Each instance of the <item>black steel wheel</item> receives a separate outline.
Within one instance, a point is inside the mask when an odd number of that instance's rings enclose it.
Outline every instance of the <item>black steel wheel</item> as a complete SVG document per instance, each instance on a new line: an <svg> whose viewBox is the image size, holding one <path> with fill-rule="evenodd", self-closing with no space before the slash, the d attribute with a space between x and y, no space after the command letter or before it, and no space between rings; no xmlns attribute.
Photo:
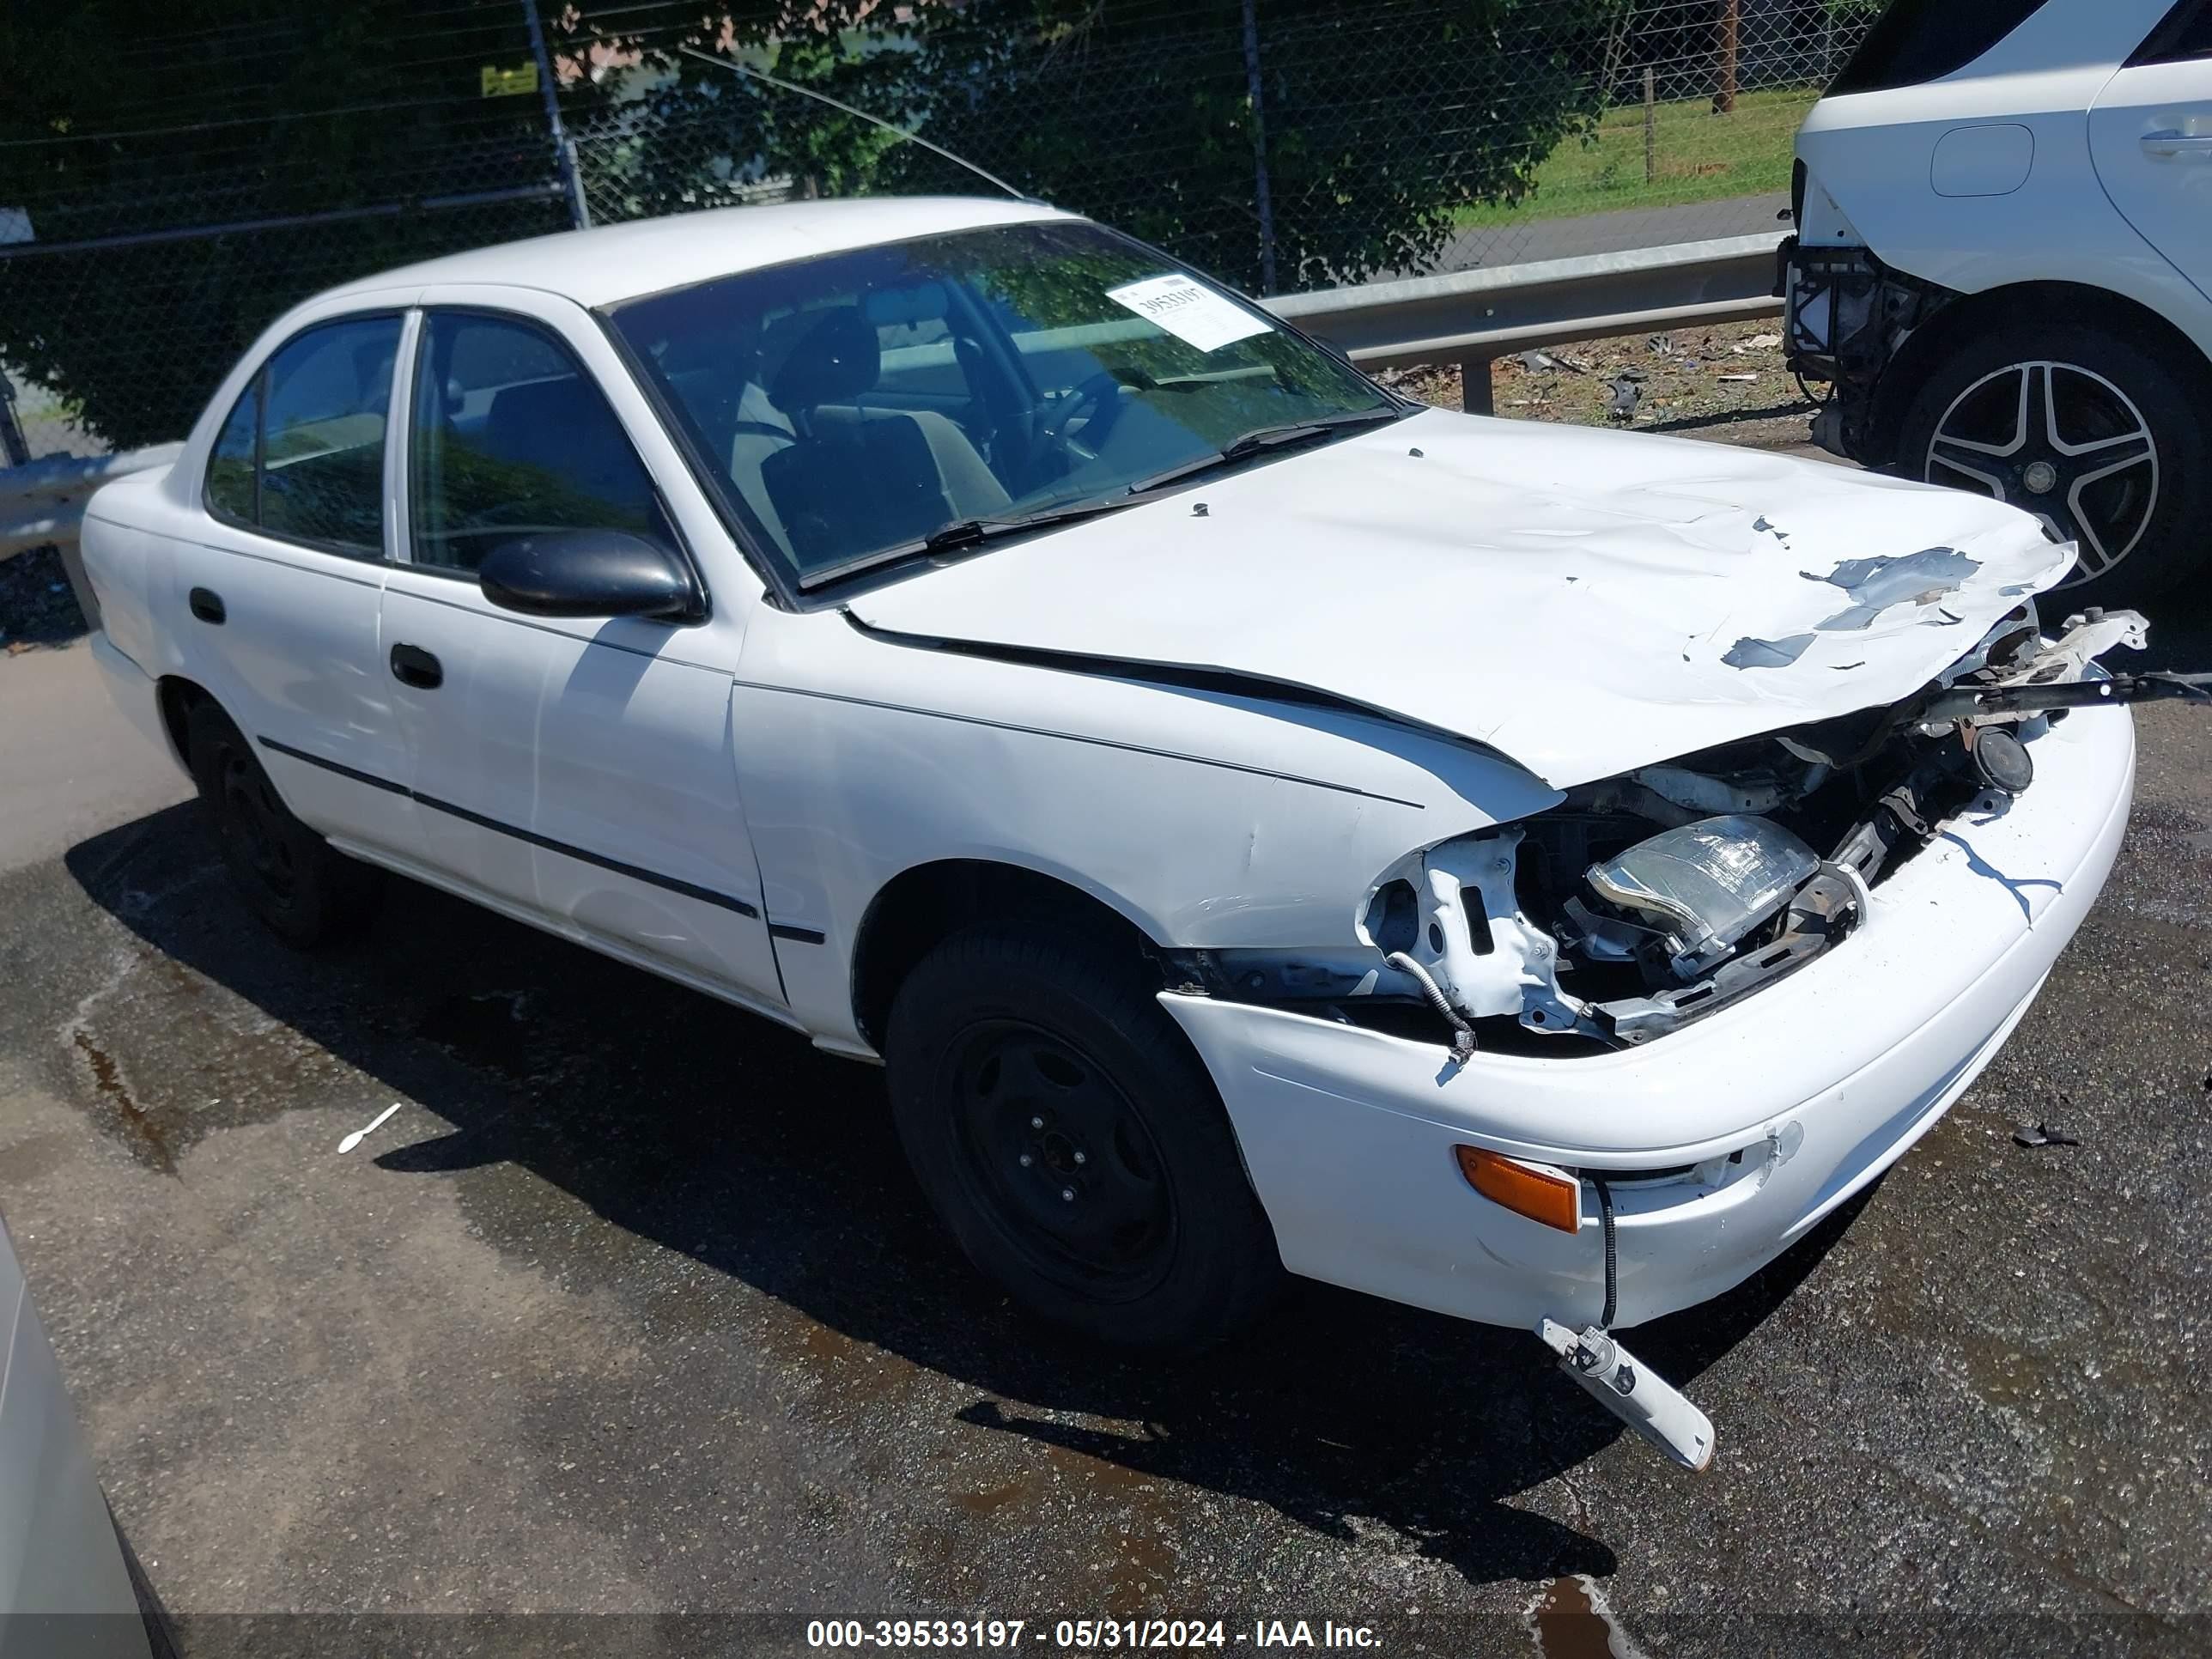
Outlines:
<svg viewBox="0 0 2212 1659"><path fill-rule="evenodd" d="M1115 1301L1134 1300L1156 1288L1173 1263L1177 1230L1173 1194L1158 1146L1142 1117L1103 1064L1054 1033L1025 1020L981 1019L962 1032L940 1056L939 1096L950 1103L964 1198L1036 1275L1084 1297Z"/></svg>
<svg viewBox="0 0 2212 1659"><path fill-rule="evenodd" d="M2079 546L2079 562L2063 588L2065 605L2130 602L2174 587L2201 568L2206 556L2203 513L2212 505L2212 453L2189 364L2166 362L2133 340L2088 326L2041 333L2029 330L1984 336L1942 365L1918 392L1904 423L1901 460L1907 472L1925 481L1989 495L2037 516L2054 537Z"/></svg>
<svg viewBox="0 0 2212 1659"><path fill-rule="evenodd" d="M1137 968L1090 939L1042 925L981 927L942 942L906 978L893 1005L884 1045L897 1131L926 1196L972 1261L1027 1311L1097 1340L1149 1347L1200 1347L1231 1333L1261 1309L1283 1278L1271 1231L1244 1175L1233 1133L1211 1079Z"/></svg>
<svg viewBox="0 0 2212 1659"><path fill-rule="evenodd" d="M304 947L322 942L357 925L374 906L375 872L337 853L288 809L245 737L216 702L205 698L192 708L187 726L191 767L207 819L214 833L234 886L258 919L289 943Z"/></svg>

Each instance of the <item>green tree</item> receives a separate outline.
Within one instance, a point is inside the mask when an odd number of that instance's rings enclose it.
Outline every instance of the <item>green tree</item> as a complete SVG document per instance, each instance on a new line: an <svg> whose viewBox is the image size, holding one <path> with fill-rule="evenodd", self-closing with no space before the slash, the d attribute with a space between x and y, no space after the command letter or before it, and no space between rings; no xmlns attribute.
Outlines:
<svg viewBox="0 0 2212 1659"><path fill-rule="evenodd" d="M1530 188L1536 166L1562 140L1590 129L1603 106L1601 80L1576 61L1621 10L1623 0L1400 0L1351 7L1307 0L1267 0L1255 9L1260 98L1279 287L1312 287L1421 268L1449 238L1463 204L1516 200ZM1228 280L1256 289L1262 279L1255 131L1242 7L1236 0L1202 0L1172 10L1098 0L977 0L920 28L910 70L927 95L927 136L1054 202L1112 222Z"/></svg>
<svg viewBox="0 0 2212 1659"><path fill-rule="evenodd" d="M252 337L288 306L324 287L414 258L560 228L566 211L543 192L553 178L553 154L538 98L482 96L481 72L531 62L525 13L499 0L443 11L428 23L397 0L325 0L313 7L252 0L87 0L62 25L20 7L0 12L0 206L27 213L35 244L0 249L0 362L63 393L87 426L121 447L180 436ZM423 211L418 203L478 198L469 206Z"/></svg>
<svg viewBox="0 0 2212 1659"><path fill-rule="evenodd" d="M595 218L622 218L729 204L763 176L789 177L813 194L986 188L971 175L872 124L743 79L684 48L767 70L919 132L1043 198L1118 224L1245 287L1262 283L1255 117L1263 118L1279 287L1308 286L1420 267L1449 237L1461 204L1518 198L1545 155L1598 113L1603 79L1585 59L1627 0L1259 0L1257 107L1237 0L775 0L752 4L535 0ZM290 303L331 284L415 259L567 226L548 113L538 94L485 96L484 73L532 63L525 0L82 0L64 21L0 9L0 208L27 211L38 251L0 246L0 362L73 400L87 426L122 447L179 436L252 337Z"/></svg>
<svg viewBox="0 0 2212 1659"><path fill-rule="evenodd" d="M922 0L903 7L804 7L780 18L712 13L684 30L632 36L665 78L648 94L618 104L584 142L593 204L617 212L672 210L734 200L764 177L788 176L820 195L934 189L971 193L988 186L920 146L894 143L877 128L689 56L680 47L724 56L830 94L919 134L1042 198L1121 226L1227 279L1256 289L1263 282L1255 112L1240 0L1164 7L1154 0ZM1349 8L1317 0L1265 0L1255 9L1260 91L1279 287L1314 286L1420 267L1448 240L1464 204L1516 200L1531 187L1535 167L1560 141L1591 130L1605 94L1591 60L1628 0L1389 0Z"/></svg>

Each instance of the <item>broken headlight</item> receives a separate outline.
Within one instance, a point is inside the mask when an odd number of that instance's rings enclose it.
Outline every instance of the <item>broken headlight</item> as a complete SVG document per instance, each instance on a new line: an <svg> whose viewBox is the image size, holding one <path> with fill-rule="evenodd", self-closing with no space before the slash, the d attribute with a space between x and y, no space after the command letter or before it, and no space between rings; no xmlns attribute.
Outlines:
<svg viewBox="0 0 2212 1659"><path fill-rule="evenodd" d="M1634 952L1637 932L1654 936L1675 977L1692 981L1724 958L1750 933L1780 914L1820 868L1819 856L1795 835L1766 819L1733 815L1711 817L1670 830L1589 867L1585 878L1591 890L1616 913L1614 927L1593 915L1589 931L1594 940L1611 940L1619 950Z"/></svg>

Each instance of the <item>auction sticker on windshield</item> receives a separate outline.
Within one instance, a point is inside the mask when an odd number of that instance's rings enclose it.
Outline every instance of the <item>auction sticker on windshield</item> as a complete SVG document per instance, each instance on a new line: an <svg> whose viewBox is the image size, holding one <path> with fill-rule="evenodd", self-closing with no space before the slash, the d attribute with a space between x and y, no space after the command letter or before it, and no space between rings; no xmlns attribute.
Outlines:
<svg viewBox="0 0 2212 1659"><path fill-rule="evenodd" d="M1231 343L1270 331L1271 325L1187 276L1171 275L1151 278L1106 291L1108 298L1201 350L1210 352Z"/></svg>

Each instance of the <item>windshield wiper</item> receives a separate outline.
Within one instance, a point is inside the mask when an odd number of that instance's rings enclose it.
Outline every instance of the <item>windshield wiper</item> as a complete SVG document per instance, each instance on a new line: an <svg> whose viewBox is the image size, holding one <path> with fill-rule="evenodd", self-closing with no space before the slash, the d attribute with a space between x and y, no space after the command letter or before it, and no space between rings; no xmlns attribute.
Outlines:
<svg viewBox="0 0 2212 1659"><path fill-rule="evenodd" d="M1380 407L1374 409L1256 428L1245 432L1220 449L1131 484L1128 493L1133 497L1143 496L1174 484L1263 454L1328 438L1346 429L1395 422L1416 410L1408 407Z"/></svg>
<svg viewBox="0 0 2212 1659"><path fill-rule="evenodd" d="M885 557L915 551L935 553L953 551L1010 535L1077 521L1117 511L1132 504L1125 500L1098 501L1004 518L979 518L957 521L940 527L909 548L892 550Z"/></svg>
<svg viewBox="0 0 2212 1659"><path fill-rule="evenodd" d="M975 518L951 522L918 539L873 551L854 559L805 573L799 586L804 590L821 586L875 568L920 556L954 553L1009 536L1072 523L1125 509L1136 502L1116 497L1001 518Z"/></svg>

